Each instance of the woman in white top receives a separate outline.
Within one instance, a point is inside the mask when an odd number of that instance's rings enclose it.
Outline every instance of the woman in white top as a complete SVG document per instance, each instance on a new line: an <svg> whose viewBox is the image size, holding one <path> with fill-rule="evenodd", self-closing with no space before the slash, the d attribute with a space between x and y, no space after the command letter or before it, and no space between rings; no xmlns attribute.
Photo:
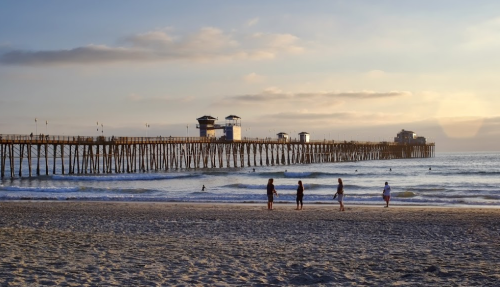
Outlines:
<svg viewBox="0 0 500 287"><path fill-rule="evenodd" d="M385 182L385 186L383 190L383 199L385 200L386 204L385 208L386 207L389 207L390 196L391 188L388 184L388 182Z"/></svg>
<svg viewBox="0 0 500 287"><path fill-rule="evenodd" d="M340 211L345 211L344 205L343 203L344 195L343 182L341 178L338 178L338 183L337 192L335 195L337 196L339 204L340 204Z"/></svg>

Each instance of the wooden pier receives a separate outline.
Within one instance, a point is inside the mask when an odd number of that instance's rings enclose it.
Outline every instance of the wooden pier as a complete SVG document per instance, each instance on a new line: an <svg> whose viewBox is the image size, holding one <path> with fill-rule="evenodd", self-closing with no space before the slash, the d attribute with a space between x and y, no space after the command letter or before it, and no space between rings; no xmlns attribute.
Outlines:
<svg viewBox="0 0 500 287"><path fill-rule="evenodd" d="M95 174L128 173L152 171L164 171L184 169L243 167L278 165L287 165L335 162L435 157L435 144L401 144L389 142L323 141L302 142L271 139L246 139L239 141L227 141L201 137L101 137L55 136L0 135L0 178L47 175L52 174Z"/></svg>

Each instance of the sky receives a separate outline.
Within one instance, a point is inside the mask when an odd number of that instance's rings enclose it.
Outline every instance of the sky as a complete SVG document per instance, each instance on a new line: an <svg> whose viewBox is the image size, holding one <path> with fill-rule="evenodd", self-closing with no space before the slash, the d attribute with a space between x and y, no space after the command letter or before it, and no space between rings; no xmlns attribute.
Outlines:
<svg viewBox="0 0 500 287"><path fill-rule="evenodd" d="M0 5L0 134L41 134L75 136L199 136L196 119L205 115L216 117L221 125L229 114L241 117L242 137L275 137L278 132L286 132L296 139L299 132L308 132L313 140L392 141L401 129L410 130L436 144L437 152L472 151L500 151L500 55L500 1L425 0L421 1L318 1L188 1L128 1L120 0L94 1L21 1L1 0Z"/></svg>

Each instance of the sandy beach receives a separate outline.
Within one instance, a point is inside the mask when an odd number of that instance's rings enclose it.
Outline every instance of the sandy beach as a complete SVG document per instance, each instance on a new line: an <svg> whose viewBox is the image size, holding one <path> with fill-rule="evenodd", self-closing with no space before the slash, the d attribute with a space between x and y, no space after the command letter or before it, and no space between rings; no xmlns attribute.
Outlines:
<svg viewBox="0 0 500 287"><path fill-rule="evenodd" d="M275 210L267 211L266 205L79 202L0 202L0 286L243 286L311 285L322 286L496 286L500 281L500 209L454 208L355 206L347 206L345 212L338 212L338 205L306 205L304 210L296 212L294 205L275 205Z"/></svg>

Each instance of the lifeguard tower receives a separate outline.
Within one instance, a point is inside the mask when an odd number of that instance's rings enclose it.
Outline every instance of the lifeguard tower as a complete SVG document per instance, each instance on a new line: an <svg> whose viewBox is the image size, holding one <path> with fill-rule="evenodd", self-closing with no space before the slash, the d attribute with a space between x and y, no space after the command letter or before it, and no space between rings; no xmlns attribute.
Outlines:
<svg viewBox="0 0 500 287"><path fill-rule="evenodd" d="M226 122L224 127L225 139L231 141L237 140L241 140L241 118L235 115L230 115L225 118Z"/></svg>
<svg viewBox="0 0 500 287"><path fill-rule="evenodd" d="M310 141L310 137L309 133L305 132L301 132L300 134L299 132L299 136L300 142L304 143L308 143Z"/></svg>
<svg viewBox="0 0 500 287"><path fill-rule="evenodd" d="M209 116L206 115L204 116L196 119L200 123L196 125L196 128L199 128L200 132L200 137L214 137L214 139L216 135L215 133L215 129L219 128L217 124L216 126L215 123L216 118Z"/></svg>

